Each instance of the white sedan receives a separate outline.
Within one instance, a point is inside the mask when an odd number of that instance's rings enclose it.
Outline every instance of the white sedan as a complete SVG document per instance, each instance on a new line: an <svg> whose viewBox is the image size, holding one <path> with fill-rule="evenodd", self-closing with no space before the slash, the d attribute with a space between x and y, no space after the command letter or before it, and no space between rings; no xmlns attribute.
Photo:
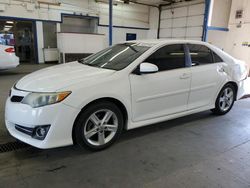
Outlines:
<svg viewBox="0 0 250 188"><path fill-rule="evenodd" d="M0 70L5 70L14 68L18 66L19 64L19 59L15 54L15 50L13 46L9 46L3 45L0 44Z"/></svg>
<svg viewBox="0 0 250 188"><path fill-rule="evenodd" d="M116 141L123 129L127 130L211 109L214 114L223 115L230 111L235 101L241 98L244 94L245 81L247 77L247 69L244 63L234 58L210 44L196 41L174 40L134 41L115 45L79 61L47 68L33 73L22 78L12 89L6 103L6 126L11 135L24 142L39 148L51 148L69 145L75 143L92 150L98 150L106 148Z"/></svg>

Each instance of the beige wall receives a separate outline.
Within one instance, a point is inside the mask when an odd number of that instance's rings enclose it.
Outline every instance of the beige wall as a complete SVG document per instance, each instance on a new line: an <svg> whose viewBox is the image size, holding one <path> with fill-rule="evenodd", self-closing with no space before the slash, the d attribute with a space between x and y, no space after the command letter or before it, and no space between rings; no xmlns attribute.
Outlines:
<svg viewBox="0 0 250 188"><path fill-rule="evenodd" d="M226 2L228 0L214 0L214 6L211 24L211 26L215 26L219 27L228 28L229 30L228 32L222 31L208 31L208 42L209 42L221 48L236 58L245 61L250 66L250 47L241 45L244 42L248 42L250 46L250 0L232 0L230 11L230 13L228 16L229 21L228 24L225 24L226 17L222 19L220 16L229 11L223 10L228 8L230 6L222 6L222 1ZM236 19L235 17L236 11L241 9L244 11L242 19ZM236 26L241 22L242 22L240 29ZM218 7L221 6L221 8Z"/></svg>
<svg viewBox="0 0 250 188"><path fill-rule="evenodd" d="M220 27L228 27L228 22L229 22L231 6L232 0L210 0L214 2L212 2L212 9L210 13L212 14L211 17L211 21L209 26Z"/></svg>

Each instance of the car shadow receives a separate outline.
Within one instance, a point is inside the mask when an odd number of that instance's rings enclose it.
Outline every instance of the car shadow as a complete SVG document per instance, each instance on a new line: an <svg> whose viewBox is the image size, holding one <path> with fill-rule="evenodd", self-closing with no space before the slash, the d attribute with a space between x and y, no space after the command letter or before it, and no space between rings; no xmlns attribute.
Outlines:
<svg viewBox="0 0 250 188"><path fill-rule="evenodd" d="M21 75L25 75L30 73L32 72L21 72L17 71L3 70L4 71L0 70L0 76L10 76Z"/></svg>
<svg viewBox="0 0 250 188"><path fill-rule="evenodd" d="M125 131L121 137L120 141L122 142L124 140L136 138L140 137L154 133L161 131L166 131L176 127L181 127L196 121L199 121L204 120L210 118L214 118L219 117L214 115L209 111L205 111L199 113L193 114L186 116L170 120L146 126L126 131Z"/></svg>
<svg viewBox="0 0 250 188"><path fill-rule="evenodd" d="M139 137L148 136L155 133L162 131L167 131L177 127L181 127L196 121L201 121L210 118L214 118L219 117L214 115L209 111L205 111L200 113L194 114L179 118L167 121L138 128L127 131L125 130L122 134L120 138L115 144L118 148L120 144L129 140L135 139ZM51 149L44 150L35 148L30 146L24 149L14 152L15 159L30 159L40 157L48 159L59 160L66 158L72 157L94 155L97 153L108 152L112 152L112 150L116 148L111 146L111 147L105 150L100 151L96 152L92 152L75 145L69 146Z"/></svg>

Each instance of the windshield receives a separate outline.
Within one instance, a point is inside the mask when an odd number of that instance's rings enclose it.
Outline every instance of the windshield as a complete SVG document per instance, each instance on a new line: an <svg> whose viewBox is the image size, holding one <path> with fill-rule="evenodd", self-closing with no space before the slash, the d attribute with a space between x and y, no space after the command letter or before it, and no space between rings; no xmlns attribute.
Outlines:
<svg viewBox="0 0 250 188"><path fill-rule="evenodd" d="M130 64L141 55L151 47L145 46L140 45L142 44L136 43L125 43L123 44L118 44L111 47L103 50L86 58L79 61L80 62L87 65L97 67L115 70L121 70L128 66Z"/></svg>

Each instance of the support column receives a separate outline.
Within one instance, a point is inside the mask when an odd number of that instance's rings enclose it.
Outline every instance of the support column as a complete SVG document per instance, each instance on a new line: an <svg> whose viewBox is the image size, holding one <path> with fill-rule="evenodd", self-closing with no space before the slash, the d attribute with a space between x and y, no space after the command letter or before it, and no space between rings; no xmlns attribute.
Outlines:
<svg viewBox="0 0 250 188"><path fill-rule="evenodd" d="M43 27L43 22L39 21L37 21L33 23L37 25L35 25L35 31L33 31L37 33L34 33L35 39L33 40L37 40L35 42L36 56L37 56L36 59L36 63L42 63L46 62L44 60L44 53L43 49L44 49Z"/></svg>
<svg viewBox="0 0 250 188"><path fill-rule="evenodd" d="M162 5L159 5L158 9L159 13L158 20L158 26L157 35L157 39L161 38L160 37L160 29L161 25L160 27L161 19Z"/></svg>
<svg viewBox="0 0 250 188"><path fill-rule="evenodd" d="M211 0L205 0L205 13L204 17L203 32L202 41L206 41L205 42L207 41L208 25L209 13L210 8Z"/></svg>
<svg viewBox="0 0 250 188"><path fill-rule="evenodd" d="M109 46L111 46L113 42L113 0L109 0Z"/></svg>

